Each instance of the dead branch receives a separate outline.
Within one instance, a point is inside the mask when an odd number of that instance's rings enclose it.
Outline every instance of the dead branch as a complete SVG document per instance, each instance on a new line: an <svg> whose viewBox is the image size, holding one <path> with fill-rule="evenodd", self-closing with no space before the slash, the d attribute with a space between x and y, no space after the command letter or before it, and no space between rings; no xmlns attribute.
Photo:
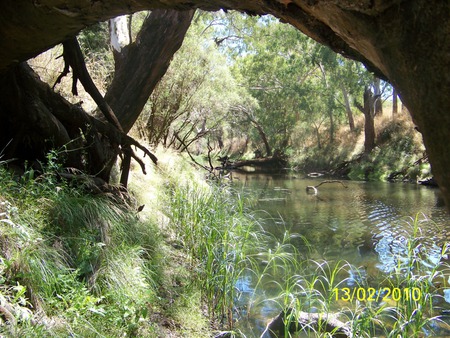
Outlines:
<svg viewBox="0 0 450 338"><path fill-rule="evenodd" d="M65 63L65 67L55 84L59 82L63 76L67 75L69 66L73 69L73 78L72 91L75 96L77 94L76 87L78 79L79 79L85 89L90 95L96 103L100 110L103 114L107 121L117 128L120 133L125 134L123 129L115 114L109 105L99 91L90 76L85 64L82 52L76 37L72 37L63 43L64 51L63 55ZM155 164L157 160L155 156L133 139L125 138L127 142L121 142L123 155L121 182L123 186L127 186L131 158L134 158L140 165L143 173L146 174L145 166L144 162L137 157L131 148L131 143L142 150L150 157Z"/></svg>
<svg viewBox="0 0 450 338"><path fill-rule="evenodd" d="M174 133L174 137L180 142L186 151L188 155L195 164L206 170L211 173L212 171L207 167L197 162L190 153L186 145L182 139L181 139L177 133Z"/></svg>
<svg viewBox="0 0 450 338"><path fill-rule="evenodd" d="M207 144L208 152L207 157L208 155L208 162L210 166L211 172L214 170L214 166L212 165L211 154L211 153L213 149L210 145L210 141L208 137Z"/></svg>
<svg viewBox="0 0 450 338"><path fill-rule="evenodd" d="M63 72L60 76L67 72L68 65L73 69L73 87L76 87L77 80L79 79L85 89L90 95L97 105L109 123L110 121L118 130L123 131L122 127L115 114L102 95L91 78L84 61L84 57L76 37L72 37L63 42L64 50L63 55L65 63L65 67ZM76 95L76 91L72 94Z"/></svg>
<svg viewBox="0 0 450 338"><path fill-rule="evenodd" d="M323 181L317 185L313 186L307 186L306 188L306 192L312 192L315 194L319 193L317 188L323 184L330 183L341 183L344 188L348 188L342 181L338 180L327 180Z"/></svg>
<svg viewBox="0 0 450 338"><path fill-rule="evenodd" d="M55 94L51 91L47 91L46 94L49 94L56 107L60 107L62 109L56 109L52 112L58 120L73 125L79 126L82 130L86 130L87 125L94 127L97 132L108 137L112 143L119 144L125 146L134 146L140 149L144 152L144 158L147 154L156 166L158 160L156 156L132 137L119 130L113 125L104 122L86 113L82 108L75 105L71 105L65 100ZM70 112L65 114L69 106Z"/></svg>

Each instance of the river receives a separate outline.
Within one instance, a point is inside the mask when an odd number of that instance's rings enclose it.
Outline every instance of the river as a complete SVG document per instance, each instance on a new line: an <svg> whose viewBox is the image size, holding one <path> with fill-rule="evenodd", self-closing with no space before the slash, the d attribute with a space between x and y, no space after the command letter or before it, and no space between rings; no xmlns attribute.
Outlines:
<svg viewBox="0 0 450 338"><path fill-rule="evenodd" d="M324 178L306 178L294 175L238 174L234 173L234 186L250 196L255 203L252 208L261 220L266 231L281 239L286 230L301 235L303 244L299 243L297 248L314 261L324 260L328 262L346 261L356 267L364 267L364 273L369 278L380 280L395 270L399 253L405 250L405 239L413 235L413 224L416 217L420 220L420 233L415 234L427 249L430 262L438 260L441 249L445 242L450 239L450 219L438 189L407 183L368 182L344 181L324 184L317 188L317 194L306 193L306 186L317 186ZM253 310L248 319L241 319L238 326L249 337L258 337L264 329L266 321L280 310L273 302L263 302ZM243 277L239 286L243 292L251 293L253 287L254 279ZM450 309L450 303L444 301L440 306ZM353 279L347 277L346 282L350 287ZM270 291L266 290L264 297L271 297Z"/></svg>

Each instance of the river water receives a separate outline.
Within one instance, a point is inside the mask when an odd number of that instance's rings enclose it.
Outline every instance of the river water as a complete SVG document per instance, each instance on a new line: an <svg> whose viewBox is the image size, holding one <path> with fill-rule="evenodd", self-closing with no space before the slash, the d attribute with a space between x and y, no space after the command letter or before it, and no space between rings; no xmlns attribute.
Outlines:
<svg viewBox="0 0 450 338"><path fill-rule="evenodd" d="M301 235L308 246L299 244L297 250L308 250L308 257L316 261L325 260L329 262L346 261L353 266L364 267L364 273L374 279L389 275L396 268L398 253L404 250L404 239L412 235L414 217L420 219L421 232L415 235L429 248L430 261L439 260L439 252L446 241L450 241L450 217L446 210L438 189L406 183L344 181L324 184L317 188L317 194L307 194L306 186L315 186L327 179L321 178L308 178L292 175L273 175L253 174L233 174L235 187L250 195L255 205L251 207L263 221L264 229L276 237L281 239L286 230ZM248 320L241 320L240 327L250 337L258 337L264 329L265 324L269 318L277 314L277 306L267 302L255 309ZM254 281L250 278L243 278L239 286L244 291L251 292Z"/></svg>

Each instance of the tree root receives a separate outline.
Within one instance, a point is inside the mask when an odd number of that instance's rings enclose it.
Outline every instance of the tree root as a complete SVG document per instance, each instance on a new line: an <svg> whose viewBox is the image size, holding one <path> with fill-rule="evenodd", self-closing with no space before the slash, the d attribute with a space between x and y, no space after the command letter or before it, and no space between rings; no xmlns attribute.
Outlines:
<svg viewBox="0 0 450 338"><path fill-rule="evenodd" d="M87 70L82 52L76 37L71 37L63 43L64 49L63 58L64 56L65 66L63 71L58 78L55 84L59 83L62 77L68 74L69 66L73 69L72 91L73 95L77 95L77 82L79 79L83 86L93 99L108 122L112 124L120 133L125 134L123 129L115 114L95 85ZM134 153L129 143L121 143L122 147L121 151L123 155L122 162L122 173L120 181L123 186L127 186L131 160L132 157L138 162L141 167L143 173L146 174L145 165ZM137 142L133 140L134 145L139 145L140 149L144 150L144 153L148 154L154 163L156 158L150 152L146 152L144 147L140 146Z"/></svg>

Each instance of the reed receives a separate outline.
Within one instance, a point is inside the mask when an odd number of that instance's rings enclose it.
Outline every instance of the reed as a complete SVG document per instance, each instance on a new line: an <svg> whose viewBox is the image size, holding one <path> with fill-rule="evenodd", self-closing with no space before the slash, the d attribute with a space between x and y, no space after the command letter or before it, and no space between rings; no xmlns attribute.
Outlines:
<svg viewBox="0 0 450 338"><path fill-rule="evenodd" d="M363 270L346 262L331 262L306 259L299 263L291 259L277 260L272 258L265 260L266 264L272 261L279 265L274 275L267 264L262 272L265 276L257 280L255 286L269 290L276 295L267 300L275 304L284 316L284 322L298 324L301 313L319 313L325 316L332 314L348 325L356 337L423 337L438 334L435 330L440 328L449 329L449 324L444 322L438 303L448 285L448 279L450 268L447 262L449 251L448 243L439 247L422 236L420 230L423 222L430 222L425 218L418 215L405 223L404 233L395 238L396 243L403 244L392 253L397 264L384 278L368 279ZM324 321L314 325L297 326L295 329L305 331L310 337L323 337L325 333ZM352 297L354 288L366 291L370 288L377 291L373 299L369 299L368 294ZM349 299L345 301L336 295L337 290L341 290L345 287L350 287ZM284 337L290 337L292 328L286 325L284 333ZM263 285L268 279L270 285Z"/></svg>
<svg viewBox="0 0 450 338"><path fill-rule="evenodd" d="M182 186L172 187L170 194L170 207L168 211L176 239L189 255L191 268L197 275L197 282L207 302L211 318L218 318L227 324L230 329L233 325L233 316L234 302L237 297L236 283L248 267L251 259L250 255L255 249L255 245L261 241L256 220L245 211L243 199L238 195L232 195L222 187L216 186L203 186L192 183Z"/></svg>

